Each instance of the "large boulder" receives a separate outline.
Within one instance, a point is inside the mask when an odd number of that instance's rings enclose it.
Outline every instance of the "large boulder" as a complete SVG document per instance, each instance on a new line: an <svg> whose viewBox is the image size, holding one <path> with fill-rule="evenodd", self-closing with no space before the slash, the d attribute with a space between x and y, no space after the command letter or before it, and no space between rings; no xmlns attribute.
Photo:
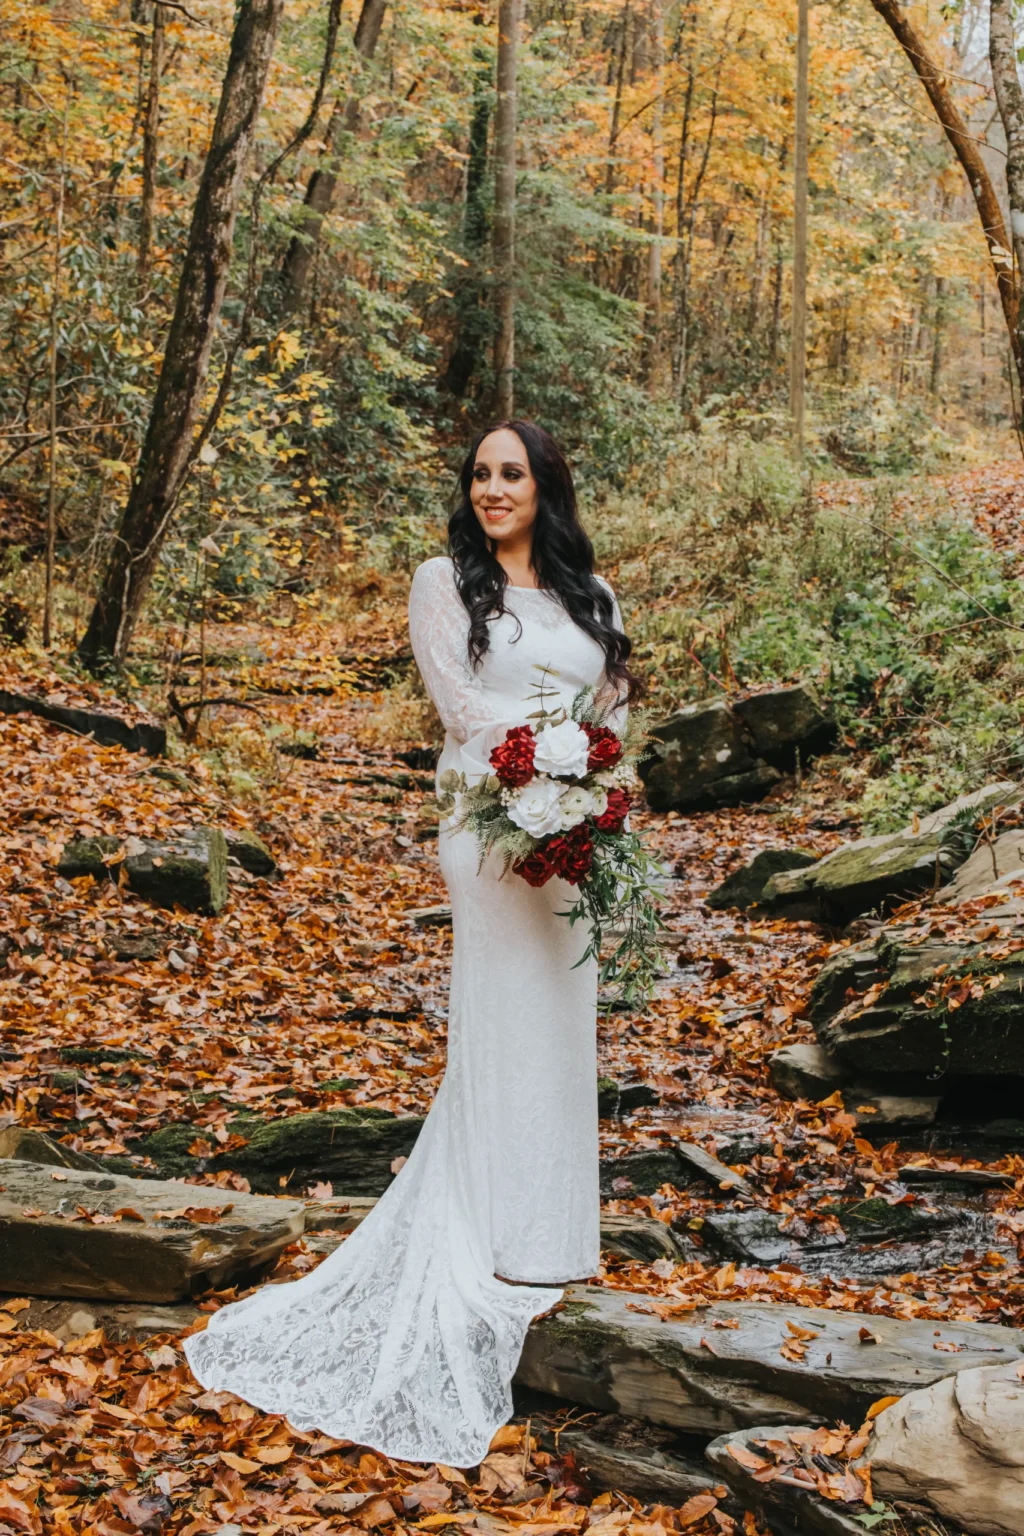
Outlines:
<svg viewBox="0 0 1024 1536"><path fill-rule="evenodd" d="M924 1087L946 1078L1024 1075L1024 950L1015 948L1021 915L1014 904L985 912L988 937L969 941L906 925L890 925L868 943L839 951L821 970L811 994L810 1015L820 1042L851 1079L911 1078Z"/></svg>
<svg viewBox="0 0 1024 1536"><path fill-rule="evenodd" d="M780 873L769 880L758 903L768 912L789 918L843 924L862 914L885 910L946 883L970 853L970 840L962 831L972 811L979 817L992 806L1014 804L1022 797L1019 785L998 781L910 823L898 832L863 838L839 848L806 869Z"/></svg>
<svg viewBox="0 0 1024 1536"><path fill-rule="evenodd" d="M689 705L653 728L652 754L641 767L650 806L656 810L697 810L761 799L798 760L804 763L834 742L836 729L807 682L732 700L721 699Z"/></svg>
<svg viewBox="0 0 1024 1536"><path fill-rule="evenodd" d="M97 879L116 879L122 865L129 888L159 906L173 909L176 905L190 911L218 913L227 899L227 844L222 830L206 826L188 827L161 839L129 837L123 841L110 835L75 839L65 845L58 866L58 874L68 880L90 874Z"/></svg>
<svg viewBox="0 0 1024 1536"><path fill-rule="evenodd" d="M260 1273L304 1230L302 1203L150 1179L133 1179L11 1160L0 1163L0 1292L43 1296L108 1298L168 1303Z"/></svg>
<svg viewBox="0 0 1024 1536"><path fill-rule="evenodd" d="M870 1464L874 1491L880 1498L925 1502L945 1519L978 1536L1024 1536L1024 1385L1018 1363L967 1369L904 1396L876 1417L864 1460Z"/></svg>

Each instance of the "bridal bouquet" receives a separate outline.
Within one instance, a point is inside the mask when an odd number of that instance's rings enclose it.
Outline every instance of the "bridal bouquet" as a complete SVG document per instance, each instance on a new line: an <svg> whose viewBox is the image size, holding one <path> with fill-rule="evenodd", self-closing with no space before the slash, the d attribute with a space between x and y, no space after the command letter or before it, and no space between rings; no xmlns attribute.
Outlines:
<svg viewBox="0 0 1024 1536"><path fill-rule="evenodd" d="M608 726L594 704L592 688L580 691L570 709L546 710L543 678L538 696L542 705L527 724L511 727L489 754L490 772L471 785L463 774L450 770L441 776L439 810L452 818L451 829L469 828L477 837L481 863L494 848L503 856L505 870L540 888L556 875L578 889L578 899L564 914L572 925L583 919L590 924L591 940L579 963L596 958L601 982L628 1004L650 995L659 962L657 932L665 926L653 902L652 884L659 867L638 834L627 828L627 818L638 781L636 766L646 747L646 729L636 713L622 736Z"/></svg>

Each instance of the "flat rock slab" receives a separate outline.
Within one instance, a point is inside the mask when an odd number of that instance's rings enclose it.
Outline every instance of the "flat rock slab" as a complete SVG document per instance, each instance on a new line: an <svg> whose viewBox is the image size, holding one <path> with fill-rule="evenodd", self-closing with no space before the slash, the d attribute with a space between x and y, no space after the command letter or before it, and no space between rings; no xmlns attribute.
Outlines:
<svg viewBox="0 0 1024 1536"><path fill-rule="evenodd" d="M699 1310L689 1320L666 1321L640 1308L657 1304L658 1298L573 1285L566 1290L563 1309L531 1325L517 1373L517 1382L605 1412L640 1418L681 1430L712 1435L756 1425L861 1421L872 1402L928 1385L950 1374L951 1361L957 1369L1014 1361L1024 1356L1021 1334L1010 1328L967 1323L942 1325L942 1340L962 1346L956 1354L935 1351L935 1322L884 1318L767 1303L718 1303ZM817 1332L802 1360L790 1361L780 1353L789 1321ZM861 1342L861 1327L878 1343Z"/></svg>
<svg viewBox="0 0 1024 1536"><path fill-rule="evenodd" d="M863 1504L850 1506L824 1499L815 1493L773 1480L763 1483L740 1464L730 1451L730 1446L759 1455L758 1442L780 1438L780 1430L774 1426L762 1426L720 1437L707 1446L705 1455L710 1468L730 1489L744 1508L752 1510L779 1536L862 1536L866 1528L853 1511L866 1513Z"/></svg>
<svg viewBox="0 0 1024 1536"><path fill-rule="evenodd" d="M53 1297L86 1297L169 1303L258 1273L304 1231L304 1211L301 1203L172 1182L126 1178L5 1159L0 1166L0 1289L8 1292Z"/></svg>

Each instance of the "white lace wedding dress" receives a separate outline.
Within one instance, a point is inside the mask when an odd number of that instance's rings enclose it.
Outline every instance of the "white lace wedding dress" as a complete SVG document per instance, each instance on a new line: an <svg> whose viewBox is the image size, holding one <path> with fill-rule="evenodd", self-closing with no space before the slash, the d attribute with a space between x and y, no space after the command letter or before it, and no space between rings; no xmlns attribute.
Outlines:
<svg viewBox="0 0 1024 1536"><path fill-rule="evenodd" d="M194 1376L208 1389L227 1389L265 1410L285 1414L297 1428L317 1429L402 1459L474 1466L511 1412L511 1381L529 1322L560 1299L560 1283L595 1273L599 1256L595 966L575 968L587 935L558 915L576 896L559 878L536 890L491 859L480 872L473 835L441 829L438 852L453 906L454 940L446 1075L408 1162L362 1225L314 1272L293 1283L267 1287L211 1316L208 1328L185 1342ZM468 616L455 588L451 561L439 557L419 566L411 588L410 627L415 658L447 732L439 767L484 772L492 745L537 707L529 700L541 667L566 706L584 684L607 688L603 653L546 591L514 588L506 594L508 613L490 624L490 646L477 670L467 654ZM496 1276L531 1283L510 1287Z"/></svg>

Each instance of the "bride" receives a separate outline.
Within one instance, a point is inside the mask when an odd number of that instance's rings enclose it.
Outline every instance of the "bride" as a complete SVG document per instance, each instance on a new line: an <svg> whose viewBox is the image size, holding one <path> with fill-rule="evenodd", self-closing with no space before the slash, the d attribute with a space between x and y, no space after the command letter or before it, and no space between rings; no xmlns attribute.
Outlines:
<svg viewBox="0 0 1024 1536"><path fill-rule="evenodd" d="M475 1466L511 1412L511 1382L530 1321L556 1304L567 1282L594 1275L599 1257L595 964L576 965L589 937L558 914L572 904L574 889L556 877L539 889L503 870L495 853L480 867L475 837L441 827L438 854L451 897L454 933L446 1075L408 1162L365 1221L319 1268L296 1282L265 1288L213 1315L206 1330L185 1340L192 1372L206 1388L232 1391L261 1409L286 1415L292 1424L370 1446L392 1458ZM450 558L431 558L416 570L410 594L410 632L417 666L447 731L438 769L484 774L492 747L536 709L537 679L568 708L576 692L590 684L620 729L627 705L640 690L627 665L630 649L611 590L593 571L593 548L578 518L571 473L552 437L532 423L503 422L476 439L461 470L461 498L449 524Z"/></svg>

